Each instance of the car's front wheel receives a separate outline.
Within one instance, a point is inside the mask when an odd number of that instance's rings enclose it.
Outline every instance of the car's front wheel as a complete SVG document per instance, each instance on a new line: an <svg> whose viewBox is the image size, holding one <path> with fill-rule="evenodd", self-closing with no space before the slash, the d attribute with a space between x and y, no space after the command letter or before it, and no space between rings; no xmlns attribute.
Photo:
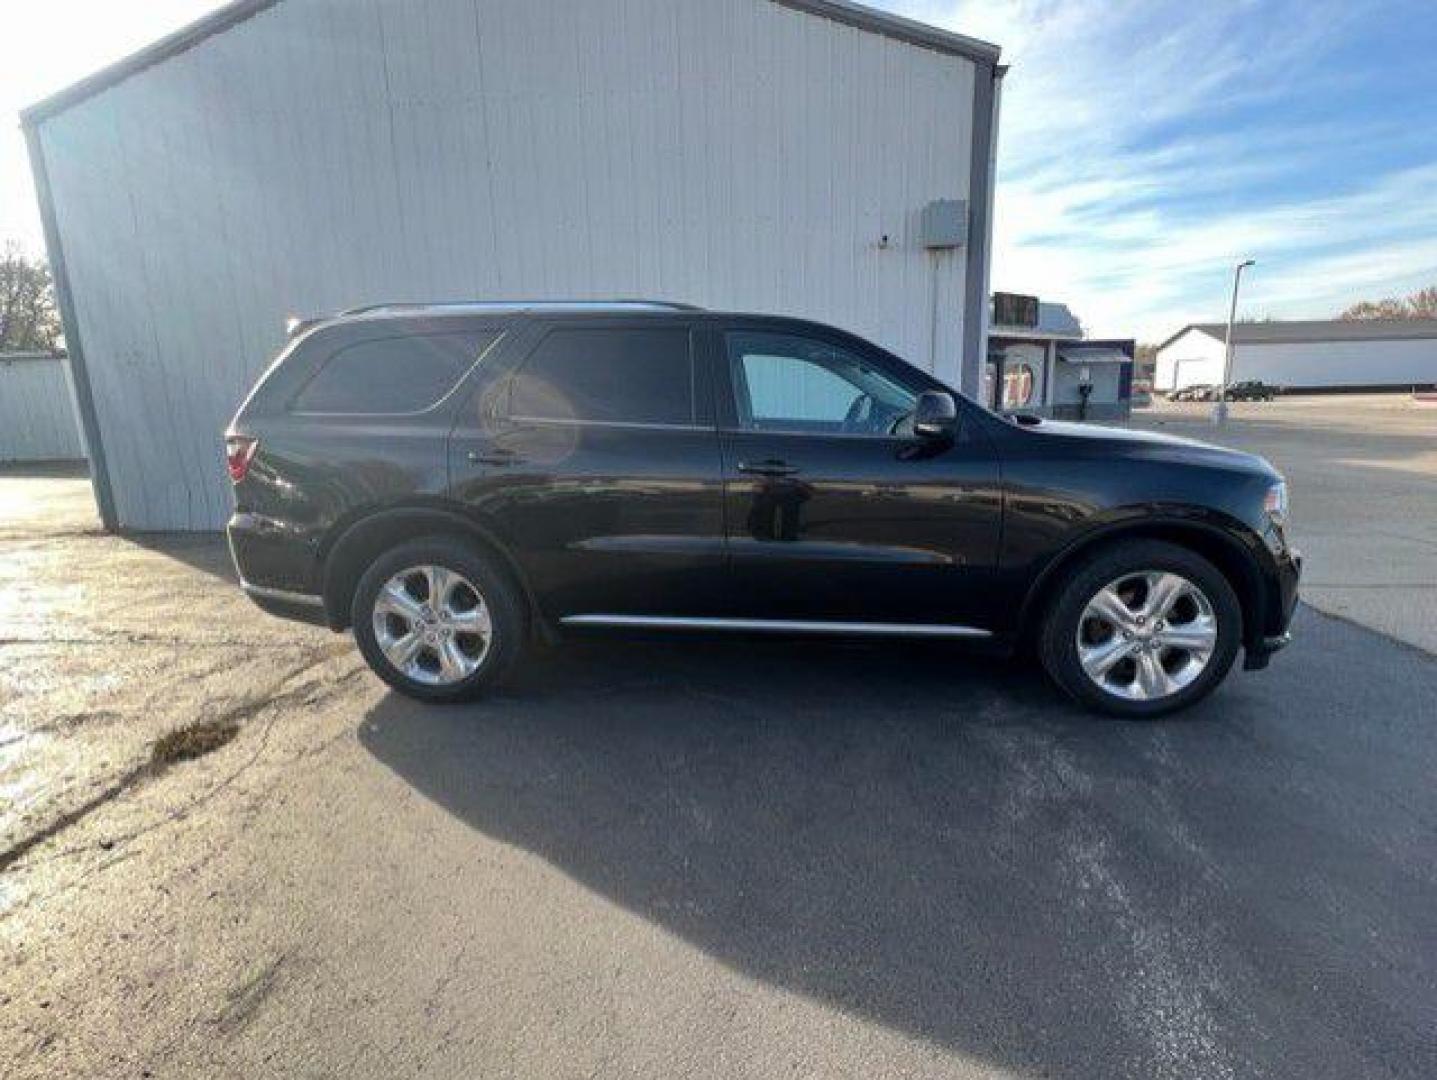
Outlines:
<svg viewBox="0 0 1437 1080"><path fill-rule="evenodd" d="M456 538L436 537L406 543L381 554L362 576L353 598L352 621L356 642L369 665L386 683L411 696L431 702L472 698L496 683L518 656L524 641L524 621L517 589L476 548Z"/></svg>
<svg viewBox="0 0 1437 1080"><path fill-rule="evenodd" d="M1040 654L1047 671L1058 685L1084 704L1118 717L1147 718L1167 714L1195 703L1214 690L1231 668L1243 636L1240 602L1224 575L1209 561L1184 547L1158 541L1134 540L1113 545L1077 566L1061 585L1040 632Z"/></svg>

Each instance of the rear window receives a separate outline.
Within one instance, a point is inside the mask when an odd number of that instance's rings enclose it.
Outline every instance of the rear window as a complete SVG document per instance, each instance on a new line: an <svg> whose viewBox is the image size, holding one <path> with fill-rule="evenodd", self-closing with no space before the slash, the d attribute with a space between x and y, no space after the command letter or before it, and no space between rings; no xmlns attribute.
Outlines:
<svg viewBox="0 0 1437 1080"><path fill-rule="evenodd" d="M416 413L432 407L450 393L470 368L500 335L498 331L429 335L414 335L362 342L342 349L329 358L293 401L295 411L315 413L381 415Z"/></svg>
<svg viewBox="0 0 1437 1080"><path fill-rule="evenodd" d="M588 329L556 330L548 335L525 363L513 385L510 410L515 418L570 420L596 422L688 425L694 423L693 377L687 328Z"/></svg>

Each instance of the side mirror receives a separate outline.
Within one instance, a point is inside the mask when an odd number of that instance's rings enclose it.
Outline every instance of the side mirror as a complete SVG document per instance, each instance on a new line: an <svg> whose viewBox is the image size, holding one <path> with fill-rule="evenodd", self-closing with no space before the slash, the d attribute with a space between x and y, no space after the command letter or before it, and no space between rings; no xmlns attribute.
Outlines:
<svg viewBox="0 0 1437 1080"><path fill-rule="evenodd" d="M953 440L957 434L957 408L955 400L950 394L940 391L925 391L918 397L913 416L913 431L917 437L930 440Z"/></svg>

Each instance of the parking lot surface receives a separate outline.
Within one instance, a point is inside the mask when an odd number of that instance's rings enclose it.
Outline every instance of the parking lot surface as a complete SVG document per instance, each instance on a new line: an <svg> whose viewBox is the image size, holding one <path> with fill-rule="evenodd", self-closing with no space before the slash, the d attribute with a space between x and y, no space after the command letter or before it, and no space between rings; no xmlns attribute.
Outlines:
<svg viewBox="0 0 1437 1080"><path fill-rule="evenodd" d="M1156 725L1098 721L1069 706L1023 661L998 662L937 645L634 640L580 642L528 664L504 693L479 705L429 709L390 694L364 671L346 638L267 619L237 593L217 539L104 537L88 522L81 479L0 475L0 1024L0 1074L8 1076L615 1076L1430 1077L1437 1065L1437 658L1349 622L1301 610L1295 644L1264 673L1239 674L1198 709ZM199 726L221 733L212 752L190 760L155 755L166 734ZM1387 475L1427 498L1412 464L1350 466L1339 439L1331 468Z"/></svg>
<svg viewBox="0 0 1437 1080"><path fill-rule="evenodd" d="M1437 405L1416 403L1404 395L1282 397L1272 403L1233 403L1233 422L1219 430L1210 423L1211 404L1156 402L1154 409L1137 411L1133 424L1233 446L1265 455L1288 475L1292 497L1293 527L1307 559L1302 595L1308 603L1437 654Z"/></svg>

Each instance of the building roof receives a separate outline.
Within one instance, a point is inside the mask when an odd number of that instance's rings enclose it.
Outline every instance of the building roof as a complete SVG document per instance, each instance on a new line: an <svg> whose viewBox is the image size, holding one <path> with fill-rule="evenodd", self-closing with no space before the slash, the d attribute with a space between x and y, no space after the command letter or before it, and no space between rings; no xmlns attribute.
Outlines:
<svg viewBox="0 0 1437 1080"><path fill-rule="evenodd" d="M1437 319L1373 319L1358 320L1275 321L1235 323L1233 327L1233 344L1270 344L1425 339L1437 338ZM1198 323L1187 325L1160 344L1159 349L1164 348L1189 331L1196 330L1221 341L1226 337L1226 323Z"/></svg>
<svg viewBox="0 0 1437 1080"><path fill-rule="evenodd" d="M279 4L282 0L233 0L213 12L22 111L21 118L24 127L32 127L150 68L181 54ZM1000 54L999 47L990 43L845 0L770 0L783 6L915 45L996 67Z"/></svg>
<svg viewBox="0 0 1437 1080"><path fill-rule="evenodd" d="M1059 359L1065 362L1078 365L1112 363L1133 363L1133 357L1114 344L1108 343L1091 343L1093 344L1065 345L1057 348Z"/></svg>
<svg viewBox="0 0 1437 1080"><path fill-rule="evenodd" d="M1081 340L1085 333L1081 323L1064 303L1040 301L1038 305L1038 322L1036 326L1030 327L992 323L989 336L1013 339L1042 340Z"/></svg>

